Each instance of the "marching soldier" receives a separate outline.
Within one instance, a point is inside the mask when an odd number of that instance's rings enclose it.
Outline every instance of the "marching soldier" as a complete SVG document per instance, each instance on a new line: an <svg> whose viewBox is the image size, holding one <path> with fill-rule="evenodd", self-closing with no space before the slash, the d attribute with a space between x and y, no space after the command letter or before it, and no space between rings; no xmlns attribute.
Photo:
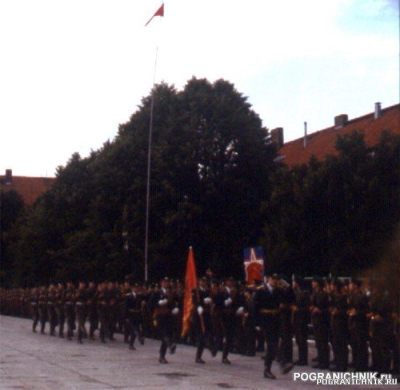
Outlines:
<svg viewBox="0 0 400 390"><path fill-rule="evenodd" d="M108 322L108 304L109 300L108 287L106 283L100 283L98 286L96 296L97 308L100 326L100 339L102 343L106 343L105 339L107 335L109 327Z"/></svg>
<svg viewBox="0 0 400 390"><path fill-rule="evenodd" d="M119 317L123 317L118 320L119 325L119 329L124 336L124 343L129 343L129 339L131 334L131 330L129 326L129 321L127 321L126 312L126 305L127 297L132 295L132 288L131 283L127 278L122 288L122 291L119 299L118 306L118 313Z"/></svg>
<svg viewBox="0 0 400 390"><path fill-rule="evenodd" d="M196 353L196 363L203 364L206 362L201 357L206 346L211 350L212 338L212 324L211 315L212 299L210 296L210 292L207 286L207 279L204 277L198 280L198 287L192 291L192 301L194 306L193 319L193 324L196 341L197 350Z"/></svg>
<svg viewBox="0 0 400 390"><path fill-rule="evenodd" d="M315 278L312 282L313 293L311 299L311 322L312 322L315 340L318 356L318 364L312 367L314 368L325 369L329 369L329 356L330 352L329 347L329 326L330 322L329 307L329 295L323 288L324 284L323 280L319 278Z"/></svg>
<svg viewBox="0 0 400 390"><path fill-rule="evenodd" d="M349 285L350 294L349 295L349 307L348 311L349 317L349 328L350 344L352 349L353 363L355 372L364 372L368 370L368 320L367 315L369 311L368 306L368 298L361 290L361 281L356 279L352 279Z"/></svg>
<svg viewBox="0 0 400 390"><path fill-rule="evenodd" d="M247 343L246 336L248 332L248 323L249 311L248 304L245 293L245 288L241 283L237 283L233 290L236 309L235 313L234 330L235 337L234 340L234 346L233 350L242 355L247 352Z"/></svg>
<svg viewBox="0 0 400 390"><path fill-rule="evenodd" d="M155 328L153 327L153 323L152 314L148 302L149 304L149 299L152 294L153 290L151 286L144 284L143 286L142 284L140 291L142 295L144 304L142 313L143 315L142 328L142 332L144 337L154 337L155 333Z"/></svg>
<svg viewBox="0 0 400 390"><path fill-rule="evenodd" d="M48 319L50 327L50 336L55 336L55 329L58 323L58 320L56 310L56 293L57 293L56 289L54 285L50 285L48 289L47 300L47 311Z"/></svg>
<svg viewBox="0 0 400 390"><path fill-rule="evenodd" d="M96 300L97 290L95 283L93 281L89 283L87 291L87 300L86 304L87 308L87 315L89 323L89 340L95 340L94 333L98 328L99 319L98 318L97 304Z"/></svg>
<svg viewBox="0 0 400 390"><path fill-rule="evenodd" d="M128 331L129 341L129 350L135 350L134 344L137 336L142 346L144 343L144 337L142 333L142 325L143 317L142 313L144 308L145 303L144 298L140 292L137 285L131 287L131 291L132 292L125 294L125 324L124 328Z"/></svg>
<svg viewBox="0 0 400 390"><path fill-rule="evenodd" d="M67 325L67 340L71 341L74 333L75 327L75 308L74 299L75 289L73 283L70 281L68 281L65 289L63 292L63 298L65 313Z"/></svg>
<svg viewBox="0 0 400 390"><path fill-rule="evenodd" d="M345 285L339 278L333 282L332 305L331 314L332 344L336 366L334 371L347 372L348 360L348 344L349 340L348 329L348 319L347 315L348 307L347 296L345 292Z"/></svg>
<svg viewBox="0 0 400 390"><path fill-rule="evenodd" d="M115 341L114 335L117 329L118 313L118 301L119 303L121 293L117 286L115 282L109 282L108 287L108 332L109 340Z"/></svg>
<svg viewBox="0 0 400 390"><path fill-rule="evenodd" d="M256 290L257 284L258 286L263 282L259 281L254 281L254 284L247 287L244 292L244 312L242 322L244 337L244 354L247 356L255 356L256 354L257 333L253 313L252 311L253 307L253 296Z"/></svg>
<svg viewBox="0 0 400 390"><path fill-rule="evenodd" d="M85 326L87 312L86 311L86 307L87 295L86 286L85 282L80 281L78 288L75 293L74 298L76 315L78 323L78 343L81 344L83 343L82 338L87 337L87 334Z"/></svg>
<svg viewBox="0 0 400 390"><path fill-rule="evenodd" d="M45 334L45 327L47 320L47 289L45 286L41 286L39 292L39 302L38 304L39 318L41 326L41 334Z"/></svg>
<svg viewBox="0 0 400 390"><path fill-rule="evenodd" d="M293 346L292 339L293 335L292 318L292 306L294 302L295 298L292 286L286 281L282 275L279 281L278 286L282 291L282 299L280 304L279 313L280 320L281 324L280 329L280 346L278 355L284 364L292 363L293 359Z"/></svg>
<svg viewBox="0 0 400 390"><path fill-rule="evenodd" d="M279 276L275 274L268 278L266 286L262 286L257 289L254 296L254 314L256 327L261 328L265 336L267 347L264 362L264 377L270 379L276 379L276 377L271 371L272 364L277 354L280 334L280 327L279 308L283 300L282 291L278 286ZM282 372L286 375L293 367L293 365L289 363L284 364L281 361Z"/></svg>
<svg viewBox="0 0 400 390"><path fill-rule="evenodd" d="M304 280L299 276L295 276L292 283L295 296L295 302L294 300L292 319L295 338L298 348L298 359L294 364L301 366L308 366L308 325L310 321L310 306L311 302L309 292L304 287Z"/></svg>
<svg viewBox="0 0 400 390"><path fill-rule="evenodd" d="M168 363L165 357L168 347L169 347L171 354L174 354L176 349L176 345L173 340L173 329L174 317L172 317L180 312L174 299L173 293L170 289L170 283L168 278L164 278L161 283L161 287L159 290L155 290L151 296L149 304L153 314L154 325L158 328L161 339L159 362L164 364Z"/></svg>
<svg viewBox="0 0 400 390"><path fill-rule="evenodd" d="M391 368L391 350L393 345L394 333L393 325L394 325L392 314L394 310L393 308L392 301L388 293L376 285L372 294L371 293L370 306L371 313L370 328L370 332L371 340L370 344L374 360L374 369L379 373L389 373Z"/></svg>
<svg viewBox="0 0 400 390"><path fill-rule="evenodd" d="M222 347L222 363L227 364L232 364L228 358L228 355L232 347L235 333L235 314L237 309L236 290L233 285L232 278L226 280L225 285L221 286L219 290L214 292L213 300L214 304L213 309L213 316L215 331L215 344L213 352L213 355L216 355L218 348Z"/></svg>
<svg viewBox="0 0 400 390"><path fill-rule="evenodd" d="M36 332L36 328L39 321L39 312L38 308L39 302L39 295L38 290L35 286L31 291L30 298L30 303L33 321L32 330L35 334Z"/></svg>
<svg viewBox="0 0 400 390"><path fill-rule="evenodd" d="M57 316L59 329L59 336L60 338L64 338L64 334L65 316L65 304L63 300L63 293L64 289L63 284L59 283L56 289L55 298L55 308Z"/></svg>

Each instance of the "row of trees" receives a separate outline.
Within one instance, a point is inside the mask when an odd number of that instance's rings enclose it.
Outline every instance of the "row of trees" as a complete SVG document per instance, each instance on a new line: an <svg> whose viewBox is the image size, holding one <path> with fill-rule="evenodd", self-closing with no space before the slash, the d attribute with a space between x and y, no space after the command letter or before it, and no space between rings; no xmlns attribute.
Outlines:
<svg viewBox="0 0 400 390"><path fill-rule="evenodd" d="M318 274L332 273L349 274L366 268L377 262L395 231L399 213L399 138L386 134L374 149L366 147L361 132L337 140L338 155L321 162L313 160L307 165L290 169L275 163L276 151L267 130L244 96L230 83L221 79L211 84L208 80L192 78L181 92L164 83L155 86L151 95L144 98L128 123L121 125L117 137L84 159L75 153L64 167L58 167L56 181L51 189L40 197L31 209L26 211L16 193L2 193L2 254L1 270L2 284L29 285L67 279L121 280L127 273L143 280L147 167L150 109L154 98L149 243L149 280L156 280L163 275L183 278L188 246L194 246L199 274L210 266L217 275L243 278L243 248L262 244L266 254L267 270L287 273Z"/></svg>

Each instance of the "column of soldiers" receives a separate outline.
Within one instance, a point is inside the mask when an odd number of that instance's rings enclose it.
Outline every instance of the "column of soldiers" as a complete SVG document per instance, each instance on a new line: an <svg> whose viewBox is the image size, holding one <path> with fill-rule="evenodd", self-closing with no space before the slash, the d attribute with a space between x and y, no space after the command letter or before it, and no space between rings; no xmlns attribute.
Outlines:
<svg viewBox="0 0 400 390"><path fill-rule="evenodd" d="M237 283L231 278L221 281L208 277L199 279L197 288L192 291L193 309L190 332L183 341L196 346L195 363L205 364L204 351L208 349L212 358L220 352L222 364L231 364L228 355L232 352L254 357L258 351L265 351L264 362L264 377L271 379L276 379L270 368L275 359L280 365L283 373L289 372L294 365L303 366L309 365L308 339L314 337L317 353L313 368L337 370L373 371L399 374L400 320L394 298L376 287L371 288L364 282L353 278L349 283L339 279L330 281L320 278L313 278L310 289L302 277L294 277L291 281L275 274L262 281L256 281L251 285ZM115 340L115 333L120 332L131 350L135 350L136 339L142 345L147 337L160 339L159 363L167 363L166 352L175 353L181 330L184 286L180 283L173 283L165 277L159 285L139 285L127 281L123 284L104 282L97 285L81 281L77 287L70 281L64 284L37 287L30 289L0 289L0 314L32 317L32 332L46 333L46 325L50 335L83 343L86 338L95 340L97 331L101 343ZM293 338L297 346L297 356L294 360Z"/></svg>

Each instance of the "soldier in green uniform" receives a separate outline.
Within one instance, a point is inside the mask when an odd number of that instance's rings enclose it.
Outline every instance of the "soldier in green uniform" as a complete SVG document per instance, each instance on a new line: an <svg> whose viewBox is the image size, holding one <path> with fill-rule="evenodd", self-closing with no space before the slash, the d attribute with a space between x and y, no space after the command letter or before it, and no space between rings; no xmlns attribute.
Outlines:
<svg viewBox="0 0 400 390"><path fill-rule="evenodd" d="M345 285L340 279L336 279L333 283L334 288L332 294L331 317L332 343L336 367L335 366L335 371L343 372L347 371L348 361L348 346L349 342L348 319L348 298L345 289Z"/></svg>
<svg viewBox="0 0 400 390"><path fill-rule="evenodd" d="M209 289L207 285L207 279L204 277L199 279L197 288L192 290L192 301L194 306L193 319L192 317L197 349L195 361L200 364L204 364L205 362L202 358L203 352L206 346L211 350L212 344L212 323L211 314L212 300Z"/></svg>
<svg viewBox="0 0 400 390"><path fill-rule="evenodd" d="M310 309L311 301L309 292L304 287L304 282L303 278L299 276L295 276L292 282L295 298L293 306L293 313L292 315L293 327L296 343L298 347L298 359L294 364L301 366L308 366L308 325L310 321Z"/></svg>
<svg viewBox="0 0 400 390"><path fill-rule="evenodd" d="M39 321L39 312L38 308L39 302L39 294L38 289L35 287L31 289L30 298L30 302L32 317L33 320L32 329L33 332L36 333L36 328Z"/></svg>
<svg viewBox="0 0 400 390"><path fill-rule="evenodd" d="M41 286L39 290L39 301L38 305L39 317L41 328L41 334L45 334L45 327L47 320L47 289L45 286Z"/></svg>
<svg viewBox="0 0 400 390"><path fill-rule="evenodd" d="M50 327L50 336L56 336L55 331L55 329L58 324L58 320L56 310L56 288L53 284L49 286L47 296L47 311L48 319Z"/></svg>
<svg viewBox="0 0 400 390"><path fill-rule="evenodd" d="M320 278L315 278L312 282L313 293L311 299L311 318L317 350L318 356L318 364L312 367L314 368L325 369L329 369L329 357L330 353L329 344L329 327L330 323L329 304L329 294L324 289L324 281Z"/></svg>
<svg viewBox="0 0 400 390"><path fill-rule="evenodd" d="M114 335L117 329L118 311L118 301L119 303L121 293L116 284L116 282L109 282L108 287L108 332L109 340L115 341Z"/></svg>
<svg viewBox="0 0 400 390"><path fill-rule="evenodd" d="M75 292L74 296L75 308L76 316L78 324L78 343L81 344L83 343L82 339L87 337L87 334L85 326L86 318L87 314L86 305L87 297L86 282L81 281L78 288Z"/></svg>
<svg viewBox="0 0 400 390"><path fill-rule="evenodd" d="M97 289L95 284L92 280L88 285L87 294L87 315L89 323L89 340L95 340L94 333L98 328L99 318L98 320L97 301L96 302Z"/></svg>
<svg viewBox="0 0 400 390"><path fill-rule="evenodd" d="M108 309L109 301L108 288L107 283L103 282L98 285L96 296L97 307L99 319L100 327L100 339L102 343L106 343L105 339L108 333Z"/></svg>
<svg viewBox="0 0 400 390"><path fill-rule="evenodd" d="M62 283L58 283L55 295L55 309L57 314L59 330L59 336L60 338L64 338L65 315L65 304L63 300L63 295L64 287Z"/></svg>
<svg viewBox="0 0 400 390"><path fill-rule="evenodd" d="M292 307L295 300L295 295L292 287L286 277L280 275L279 287L282 291L282 299L279 310L279 315L281 324L280 327L280 346L278 354L283 364L292 363L293 359L293 345L292 341L293 335L292 312Z"/></svg>
<svg viewBox="0 0 400 390"><path fill-rule="evenodd" d="M349 285L349 303L348 314L350 343L352 351L354 370L357 372L364 372L368 370L368 320L367 315L369 310L368 305L368 298L361 290L361 281L353 278Z"/></svg>
<svg viewBox="0 0 400 390"><path fill-rule="evenodd" d="M66 319L67 327L67 340L71 341L74 334L75 326L76 328L75 321L75 304L74 299L75 289L72 281L68 281L65 288L63 292L62 300L64 303L64 307Z"/></svg>
<svg viewBox="0 0 400 390"><path fill-rule="evenodd" d="M276 377L271 371L272 364L277 355L279 343L280 327L279 308L283 300L283 295L282 291L278 286L279 276L275 274L268 278L267 284L259 287L254 294L254 313L255 323L264 333L267 346L264 362L264 377L270 379L276 379ZM284 364L281 360L282 373L287 374L294 366L290 363Z"/></svg>
<svg viewBox="0 0 400 390"><path fill-rule="evenodd" d="M134 345L136 338L138 338L140 344L144 345L144 336L142 332L143 313L144 303L145 305L144 297L139 290L139 285L134 285L130 287L130 293L125 293L124 300L125 307L124 308L125 325L124 327L128 333L128 337L129 347L130 350L136 350ZM128 285L131 284L127 281Z"/></svg>
<svg viewBox="0 0 400 390"><path fill-rule="evenodd" d="M174 354L176 349L176 345L173 339L173 331L174 317L172 316L179 314L179 309L177 306L177 302L174 298L174 294L170 287L170 282L168 278L164 278L161 283L161 288L158 290L154 290L150 298L149 303L150 308L153 314L154 325L158 328L161 339L161 343L159 355L159 362L164 364L168 363L165 357L168 348L170 349L170 353Z"/></svg>
<svg viewBox="0 0 400 390"><path fill-rule="evenodd" d="M391 369L391 351L393 344L394 330L393 326L394 324L392 315L394 311L393 305L393 301L388 293L383 288L376 286L371 294L370 303L371 316L370 325L371 347L374 359L374 369L379 373L389 373Z"/></svg>

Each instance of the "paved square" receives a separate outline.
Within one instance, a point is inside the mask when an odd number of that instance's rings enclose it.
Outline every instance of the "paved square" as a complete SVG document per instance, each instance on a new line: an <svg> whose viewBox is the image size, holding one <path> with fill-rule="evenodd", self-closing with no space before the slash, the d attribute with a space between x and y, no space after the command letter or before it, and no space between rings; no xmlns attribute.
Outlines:
<svg viewBox="0 0 400 390"><path fill-rule="evenodd" d="M123 341L123 335L117 334L116 341L102 344L98 341L85 341L83 345L55 337L31 332L31 320L4 316L0 316L0 390L98 390L121 389L196 389L200 390L213 389L318 389L316 383L293 382L293 371L287 375L281 375L278 364L274 363L272 370L277 376L277 380L271 381L263 377L263 362L259 356L252 357L230 354L231 365L221 364L221 353L214 358L206 350L203 356L206 361L205 365L195 364L195 348L179 344L175 355L167 355L168 365L158 363L159 341L147 339L144 346L136 345L137 351L130 351ZM315 372L311 367L295 367L294 372ZM337 389L373 389L374 387L341 386ZM315 348L311 343L311 357L315 356ZM293 355L297 357L296 347Z"/></svg>

